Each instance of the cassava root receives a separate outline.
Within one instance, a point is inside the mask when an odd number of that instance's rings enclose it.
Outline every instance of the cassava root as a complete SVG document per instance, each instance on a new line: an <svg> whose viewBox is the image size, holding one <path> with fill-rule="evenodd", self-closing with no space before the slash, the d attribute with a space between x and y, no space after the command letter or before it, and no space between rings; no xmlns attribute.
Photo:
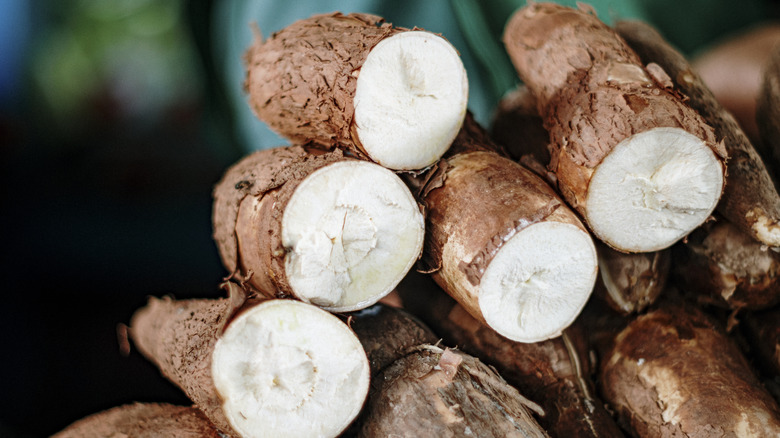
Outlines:
<svg viewBox="0 0 780 438"><path fill-rule="evenodd" d="M293 300L241 300L239 286L233 284L231 298L175 301L170 299L151 299L146 307L136 312L131 321L130 335L140 351L160 368L163 375L183 389L190 398L222 432L231 437L286 436L337 436L356 418L368 394L369 366L365 353L354 333L338 318L314 306Z"/></svg>
<svg viewBox="0 0 780 438"><path fill-rule="evenodd" d="M365 14L344 15L336 13L315 16L295 22L265 41L257 40L246 54L247 74L245 86L255 113L273 129L297 144L312 142L325 147L343 147L391 169L402 170L422 169L436 162L446 150L456 135L465 117L468 89L466 73L457 51L444 38L429 32L392 27L377 16Z"/></svg>

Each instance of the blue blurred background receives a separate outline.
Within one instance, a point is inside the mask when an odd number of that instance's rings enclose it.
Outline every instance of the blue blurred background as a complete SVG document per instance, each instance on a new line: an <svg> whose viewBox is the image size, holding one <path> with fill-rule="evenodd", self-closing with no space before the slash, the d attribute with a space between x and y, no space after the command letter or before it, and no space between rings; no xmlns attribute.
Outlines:
<svg viewBox="0 0 780 438"><path fill-rule="evenodd" d="M125 0L117 3L98 0L0 0L0 153L3 305L0 309L0 437L48 436L85 415L136 400L188 404L188 400L135 351L121 355L116 330L151 295L171 294L179 298L220 296L217 285L225 274L211 238L211 189L226 167L251 150L285 144L252 115L243 94L241 55L252 40L250 22L256 22L265 36L295 20L322 12L368 12L381 15L397 26L420 27L445 35L460 51L470 77L470 109L486 124L499 97L518 82L499 40L503 23L524 0L418 0L294 1ZM642 18L652 23L688 55L730 33L779 16L775 1L653 0L614 1L593 1L601 19Z"/></svg>

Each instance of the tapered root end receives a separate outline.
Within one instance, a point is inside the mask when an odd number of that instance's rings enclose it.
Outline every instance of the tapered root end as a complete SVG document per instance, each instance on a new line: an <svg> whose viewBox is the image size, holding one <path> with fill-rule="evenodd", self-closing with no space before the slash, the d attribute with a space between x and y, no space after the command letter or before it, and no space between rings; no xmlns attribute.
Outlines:
<svg viewBox="0 0 780 438"><path fill-rule="evenodd" d="M436 162L446 151L456 136L465 118L468 95L468 85L466 73L459 55L452 45L443 38L429 32L412 31L399 33L383 40L372 49L361 68L357 82L354 100L356 130L358 138L365 152L376 162L391 169L402 170L422 169Z"/></svg>
<svg viewBox="0 0 780 438"><path fill-rule="evenodd" d="M538 342L558 336L572 323L586 303L593 289L597 273L597 259L595 247L588 233L578 226L558 222L548 221L534 224L522 230L508 240L486 268L480 283L479 306L487 324L503 336L518 342Z"/></svg>
<svg viewBox="0 0 780 438"><path fill-rule="evenodd" d="M677 128L655 128L629 137L617 145L596 169L590 182L586 204L586 219L594 234L613 248L627 252L649 252L667 248L699 226L709 217L719 200L724 186L724 165L709 146L696 136Z"/></svg>
<svg viewBox="0 0 780 438"><path fill-rule="evenodd" d="M231 425L242 437L277 436L303 437L320 436L336 436L348 426L358 414L368 394L369 382L369 365L364 351L356 335L340 320L324 310L292 300L273 300L262 303L239 315L228 327L216 345L212 361L212 372L216 388L223 401L223 410Z"/></svg>
<svg viewBox="0 0 780 438"><path fill-rule="evenodd" d="M331 164L312 173L298 187L287 205L282 221L282 242L287 251L285 262L286 275L296 297L331 311L348 311L368 307L392 291L414 264L421 252L424 234L424 219L411 193L398 176L383 167L372 163L351 160Z"/></svg>

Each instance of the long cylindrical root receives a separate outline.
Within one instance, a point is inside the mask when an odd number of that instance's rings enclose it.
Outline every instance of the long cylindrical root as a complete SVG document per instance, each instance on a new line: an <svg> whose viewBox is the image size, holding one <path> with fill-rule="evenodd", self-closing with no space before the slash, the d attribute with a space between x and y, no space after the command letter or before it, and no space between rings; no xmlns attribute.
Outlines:
<svg viewBox="0 0 780 438"><path fill-rule="evenodd" d="M477 125L468 122L452 147L453 154L433 169L419 195L427 210L426 229L426 244L422 261L438 283L473 315L506 337L521 342L536 342L557 336L574 320L592 292L597 272L596 252L592 239L576 216L541 178L512 160L489 150L494 147Z"/></svg>
<svg viewBox="0 0 780 438"><path fill-rule="evenodd" d="M615 310L624 314L628 314L641 312L654 303L664 290L670 270L672 255L671 249L642 253L624 253L616 251L604 245L598 245L599 277L595 290L597 294L603 297L607 304Z"/></svg>
<svg viewBox="0 0 780 438"><path fill-rule="evenodd" d="M759 437L780 436L780 408L756 377L739 349L696 308L668 305L639 317L618 335L614 349L602 362L601 385L604 396L616 411L620 421L638 437L683 436L752 436Z"/></svg>
<svg viewBox="0 0 780 438"><path fill-rule="evenodd" d="M346 147L386 167L399 170L422 169L436 162L447 149L457 134L465 116L468 92L466 72L455 48L442 37L425 31L395 28L373 15L361 14L343 14L317 15L295 22L265 41L257 41L246 54L247 73L246 86L254 112L272 128L295 143L313 142L326 147Z"/></svg>
<svg viewBox="0 0 780 438"><path fill-rule="evenodd" d="M153 403L136 403L128 405L124 405L91 415L72 424L56 434L51 438L95 438L118 437L149 438L167 437L174 438L221 438L220 433L204 414L196 408Z"/></svg>
<svg viewBox="0 0 780 438"><path fill-rule="evenodd" d="M725 153L709 125L676 94L665 87L668 78L656 65L645 70L636 54L608 27L592 14L549 3L535 3L517 11L506 25L504 39L507 50L521 78L533 93L550 135L551 160L549 167L557 176L559 190L571 206L577 210L598 238L614 248L626 252L642 252L659 250L670 246L706 220L715 207L723 190Z"/></svg>
<svg viewBox="0 0 780 438"><path fill-rule="evenodd" d="M358 338L343 322L333 315L314 306L292 300L270 300L245 305L232 317L235 308L228 299L179 301L151 299L148 305L133 316L131 323L131 336L139 350L160 368L163 375L179 386L222 432L232 437L285 436L336 436L356 418L368 394L369 380L369 364Z"/></svg>
<svg viewBox="0 0 780 438"><path fill-rule="evenodd" d="M457 345L465 352L496 368L500 375L525 396L542 407L545 415L538 417L538 421L552 437L618 437L623 435L597 396L591 380L585 340L576 328L570 327L560 337L536 343L520 343L509 340L478 321L432 282L408 277L399 287L404 307L420 316L450 345Z"/></svg>
<svg viewBox="0 0 780 438"><path fill-rule="evenodd" d="M703 300L726 308L755 310L768 308L780 302L780 255L758 242L729 222L722 220L715 223L710 223L693 232L675 255L675 268L677 281L687 289L700 295Z"/></svg>
<svg viewBox="0 0 780 438"><path fill-rule="evenodd" d="M530 414L529 408L539 409L505 381L494 370L473 357L457 350L431 345L430 341L438 338L403 310L377 306L363 311L353 317L352 325L370 356L374 373L371 393L362 420L359 436L370 437L386 436L413 437L422 435L431 436L466 437L478 435L485 437L546 437L547 435Z"/></svg>
<svg viewBox="0 0 780 438"><path fill-rule="evenodd" d="M671 83L689 98L687 103L701 114L714 129L716 137L722 140L729 157L727 168L727 180L723 195L717 207L718 213L760 242L771 247L780 247L780 197L765 165L755 148L730 113L723 108L683 56L667 43L657 31L645 23L629 21L617 24L616 29L640 56L644 62L659 65L668 73ZM690 193L691 189L683 189L681 193Z"/></svg>
<svg viewBox="0 0 780 438"><path fill-rule="evenodd" d="M389 293L413 266L421 254L424 237L424 219L415 199L403 181L391 171L373 163L344 157L337 151L316 155L301 147L288 147L260 151L246 157L228 170L214 191L214 236L225 266L236 277L268 296L290 296L332 311L348 311L368 307Z"/></svg>

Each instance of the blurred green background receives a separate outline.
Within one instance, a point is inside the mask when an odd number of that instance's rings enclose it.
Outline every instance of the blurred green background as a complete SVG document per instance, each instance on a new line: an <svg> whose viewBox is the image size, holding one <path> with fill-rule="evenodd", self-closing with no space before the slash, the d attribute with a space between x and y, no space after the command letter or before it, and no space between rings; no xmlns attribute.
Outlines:
<svg viewBox="0 0 780 438"><path fill-rule="evenodd" d="M470 108L481 123L488 123L497 100L518 82L499 39L505 20L524 0L269 1L133 0L110 2L95 0L0 0L0 129L2 277L5 302L0 308L0 372L0 437L47 436L86 415L132 401L189 402L135 351L121 355L116 330L151 295L171 294L180 298L219 296L217 285L225 274L211 238L211 189L227 166L249 151L285 144L250 113L243 91L241 55L252 39L250 24L255 21L266 36L295 20L322 12L371 12L399 26L420 27L445 35L460 51L470 77ZM689 56L720 39L758 23L778 18L778 3L773 1L671 0L601 1L592 2L601 18L610 23L621 18L642 18L653 24Z"/></svg>

